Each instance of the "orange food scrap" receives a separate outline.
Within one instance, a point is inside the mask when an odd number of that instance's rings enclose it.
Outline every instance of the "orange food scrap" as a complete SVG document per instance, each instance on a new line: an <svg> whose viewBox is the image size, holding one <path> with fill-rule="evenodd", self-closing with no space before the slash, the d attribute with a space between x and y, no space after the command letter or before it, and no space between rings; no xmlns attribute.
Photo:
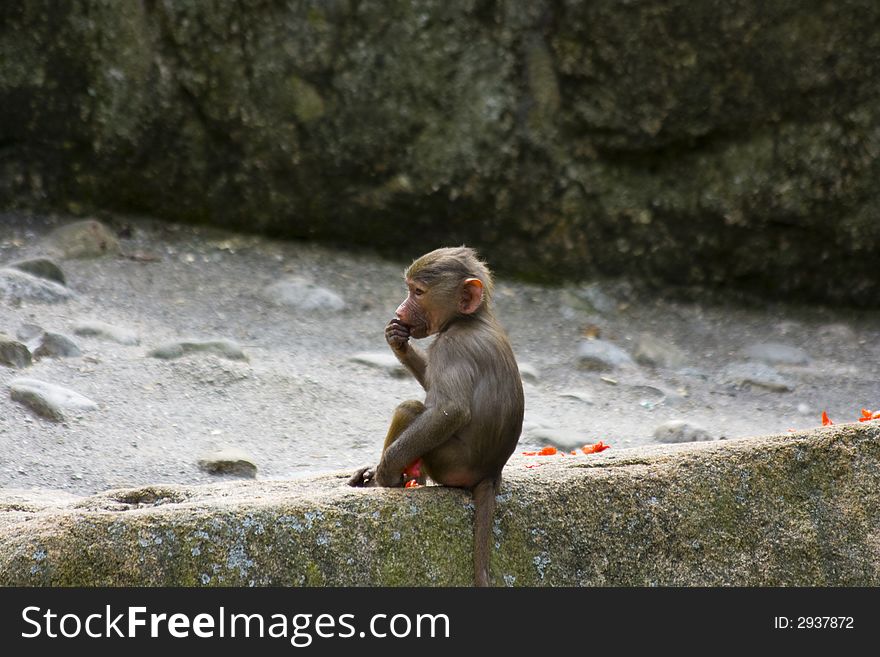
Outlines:
<svg viewBox="0 0 880 657"><path fill-rule="evenodd" d="M417 459L406 467L403 472L404 486L407 488L413 488L421 486L418 479L422 478L422 459Z"/></svg>
<svg viewBox="0 0 880 657"><path fill-rule="evenodd" d="M538 451L524 451L521 455L528 456L546 456L557 455L561 456L574 455L578 455L578 450L573 450L567 453L563 450L559 450L555 447L551 446L547 446ZM600 441L594 444L584 445L580 451L585 454L597 453L609 448L611 446ZM537 467L542 464L532 464L524 466L527 468Z"/></svg>
<svg viewBox="0 0 880 657"><path fill-rule="evenodd" d="M859 422L866 422L880 419L880 411L872 411L862 407L860 416L858 419ZM833 425L833 423L824 410L821 417L823 426Z"/></svg>
<svg viewBox="0 0 880 657"><path fill-rule="evenodd" d="M417 479L421 476L421 471L422 463L421 459L417 459L405 468L403 472L404 478L406 481Z"/></svg>

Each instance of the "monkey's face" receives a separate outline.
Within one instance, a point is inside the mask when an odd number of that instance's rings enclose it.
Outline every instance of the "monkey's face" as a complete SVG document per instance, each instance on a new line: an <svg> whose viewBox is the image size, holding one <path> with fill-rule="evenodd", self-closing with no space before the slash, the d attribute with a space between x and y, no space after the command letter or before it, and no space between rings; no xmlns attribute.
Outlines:
<svg viewBox="0 0 880 657"><path fill-rule="evenodd" d="M473 314L479 310L483 303L483 284L479 279L469 278L457 283L454 279L430 284L407 278L408 296L396 311L397 318L408 327L412 338L420 339L439 332L457 317Z"/></svg>
<svg viewBox="0 0 880 657"><path fill-rule="evenodd" d="M426 285L407 279L407 286L409 291L406 299L400 304L395 313L398 319L409 328L411 337L419 340L438 331L440 326L436 312L433 307L430 293Z"/></svg>

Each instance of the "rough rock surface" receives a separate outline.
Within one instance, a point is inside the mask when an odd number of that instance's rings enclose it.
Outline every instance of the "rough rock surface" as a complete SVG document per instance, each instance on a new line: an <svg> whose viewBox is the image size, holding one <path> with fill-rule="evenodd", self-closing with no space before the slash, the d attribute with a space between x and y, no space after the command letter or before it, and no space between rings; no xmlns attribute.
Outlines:
<svg viewBox="0 0 880 657"><path fill-rule="evenodd" d="M297 276L288 276L269 285L263 290L263 297L273 303L299 310L308 311L316 310L325 311L339 311L345 309L345 302L340 295L333 291L319 285L305 277Z"/></svg>
<svg viewBox="0 0 880 657"><path fill-rule="evenodd" d="M74 295L68 288L56 282L42 278L14 268L0 269L0 299L6 302L17 303L28 300L50 303L56 303L70 299Z"/></svg>
<svg viewBox="0 0 880 657"><path fill-rule="evenodd" d="M44 332L39 339L39 343L33 353L33 357L37 359L46 357L61 358L80 356L82 353L78 346L68 337L62 334L48 332Z"/></svg>
<svg viewBox="0 0 880 657"><path fill-rule="evenodd" d="M257 474L257 467L252 456L242 450L234 448L225 448L205 455L199 459L198 464L201 469L212 474L224 474L235 475L250 478L255 478Z"/></svg>
<svg viewBox="0 0 880 657"><path fill-rule="evenodd" d="M73 331L76 335L88 337L93 337L112 341L124 345L135 346L140 343L140 339L135 332L123 327L114 326L98 320L79 321L74 325Z"/></svg>
<svg viewBox="0 0 880 657"><path fill-rule="evenodd" d="M742 363L732 363L723 369L720 375L720 380L724 383L739 387L755 386L776 392L786 392L793 389L793 384L772 367L760 362L746 362Z"/></svg>
<svg viewBox="0 0 880 657"><path fill-rule="evenodd" d="M88 219L63 225L59 227L47 236L44 243L46 248L64 258L80 258L84 259L119 253L120 247L117 238L109 228L97 220Z"/></svg>
<svg viewBox="0 0 880 657"><path fill-rule="evenodd" d="M801 348L779 343L756 343L745 348L742 354L750 359L764 362L774 365L806 365L810 363L810 358L806 351Z"/></svg>
<svg viewBox="0 0 880 657"><path fill-rule="evenodd" d="M658 367L673 368L683 366L686 362L686 357L683 351L671 342L665 341L648 334L642 334L635 345L634 358L639 364L649 367Z"/></svg>
<svg viewBox="0 0 880 657"><path fill-rule="evenodd" d="M586 370L607 371L616 370L622 368L635 368L635 363L629 353L611 342L599 339L582 341L578 346L577 353L577 362L579 367Z"/></svg>
<svg viewBox="0 0 880 657"><path fill-rule="evenodd" d="M708 441L713 439L709 431L698 425L682 420L670 420L655 428L653 436L658 442L667 443L674 443L704 441Z"/></svg>
<svg viewBox="0 0 880 657"><path fill-rule="evenodd" d="M209 340L195 339L186 339L171 342L161 345L149 351L148 356L161 359L172 360L193 354L211 354L232 360L248 360L246 356L239 345L232 340L224 339Z"/></svg>
<svg viewBox="0 0 880 657"><path fill-rule="evenodd" d="M66 417L66 413L87 410L93 410L97 408L97 404L79 393L63 386L25 377L12 380L9 385L10 397L14 400L26 405L38 415L47 419L55 421L63 421Z"/></svg>
<svg viewBox="0 0 880 657"><path fill-rule="evenodd" d="M24 368L31 364L32 360L32 354L26 345L0 332L0 365L19 369Z"/></svg>
<svg viewBox="0 0 880 657"><path fill-rule="evenodd" d="M471 243L484 247L484 255L526 275L550 278L637 273L649 280L740 287L767 294L808 296L877 306L880 274L873 256L880 248L880 129L879 4L862 0L781 2L701 0L514 2L303 2L279 3L75 2L5 0L0 7L0 206L47 206L81 214L100 208L279 234L377 246L395 253L427 243Z"/></svg>
<svg viewBox="0 0 880 657"><path fill-rule="evenodd" d="M32 258L10 264L9 267L23 271L38 277L53 281L62 285L67 285L66 278L60 266L52 260L47 258Z"/></svg>
<svg viewBox="0 0 880 657"><path fill-rule="evenodd" d="M880 482L880 422L834 426L798 434L732 441L622 450L572 457L514 457L505 470L505 482L497 498L491 572L495 585L524 586L692 586L880 586ZM202 486L153 486L108 492L84 498L0 489L0 585L158 585L162 586L285 585L470 585L473 505L465 491L431 486L419 489L353 489L345 486L346 473L295 481L240 482ZM540 467L525 468L540 459Z"/></svg>

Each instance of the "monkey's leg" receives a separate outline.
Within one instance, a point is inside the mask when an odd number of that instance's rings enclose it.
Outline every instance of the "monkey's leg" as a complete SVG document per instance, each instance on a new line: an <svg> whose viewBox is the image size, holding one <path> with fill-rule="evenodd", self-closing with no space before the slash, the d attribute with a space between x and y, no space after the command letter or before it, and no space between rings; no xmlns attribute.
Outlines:
<svg viewBox="0 0 880 657"><path fill-rule="evenodd" d="M395 410L383 446L383 453L412 423L418 417L424 412L425 407L422 402L415 400L403 401ZM348 483L352 486L357 487L375 486L375 468L367 467L358 470L351 478ZM416 480L421 484L425 484L425 475L420 475ZM408 471L415 463L408 466ZM404 485L402 479L400 485Z"/></svg>
<svg viewBox="0 0 880 657"><path fill-rule="evenodd" d="M424 412L425 407L422 402L415 400L409 400L403 402L396 408L383 445L383 452L398 438L403 431L409 427L416 418Z"/></svg>
<svg viewBox="0 0 880 657"><path fill-rule="evenodd" d="M422 402L415 400L408 400L400 404L395 411L383 447L383 452L411 425L414 420L424 412L425 407ZM405 477L414 478L419 485L425 485L426 477L423 473L421 458L412 463L408 465L404 472Z"/></svg>

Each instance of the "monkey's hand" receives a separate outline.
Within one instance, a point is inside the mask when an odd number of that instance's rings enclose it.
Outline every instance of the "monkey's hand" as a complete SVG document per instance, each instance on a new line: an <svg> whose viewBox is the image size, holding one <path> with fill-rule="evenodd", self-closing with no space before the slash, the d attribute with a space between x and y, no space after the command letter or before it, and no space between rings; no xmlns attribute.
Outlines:
<svg viewBox="0 0 880 657"><path fill-rule="evenodd" d="M385 338L392 350L398 353L406 353L408 343L410 336L410 327L405 324L395 317L387 325L385 329Z"/></svg>
<svg viewBox="0 0 880 657"><path fill-rule="evenodd" d="M395 472L389 468L387 461L383 458L377 466L373 475L373 479L376 483L374 485L385 487L401 487L405 485L404 477L402 472Z"/></svg>
<svg viewBox="0 0 880 657"><path fill-rule="evenodd" d="M354 487L373 487L378 486L375 474L375 469L371 467L363 467L356 471L354 475L348 480L348 485Z"/></svg>

